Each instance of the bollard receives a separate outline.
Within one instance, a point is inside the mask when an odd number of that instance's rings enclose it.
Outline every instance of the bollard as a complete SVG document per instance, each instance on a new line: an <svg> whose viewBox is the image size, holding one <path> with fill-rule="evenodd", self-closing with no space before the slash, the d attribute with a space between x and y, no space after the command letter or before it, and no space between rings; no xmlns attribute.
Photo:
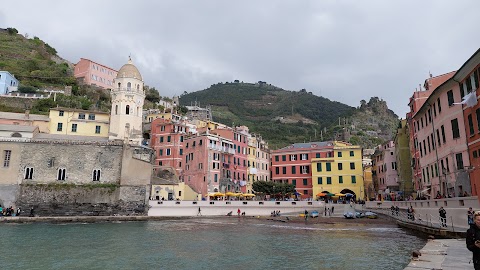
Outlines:
<svg viewBox="0 0 480 270"><path fill-rule="evenodd" d="M453 220L453 218L454 217L450 216L452 225L452 231L455 232Z"/></svg>

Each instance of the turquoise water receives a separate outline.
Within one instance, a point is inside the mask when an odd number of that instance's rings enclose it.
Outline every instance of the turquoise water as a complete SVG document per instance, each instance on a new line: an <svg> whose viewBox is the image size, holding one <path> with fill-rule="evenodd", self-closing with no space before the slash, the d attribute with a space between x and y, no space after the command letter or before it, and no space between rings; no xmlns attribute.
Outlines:
<svg viewBox="0 0 480 270"><path fill-rule="evenodd" d="M318 224L284 223L251 219L223 218L217 219L200 218L183 220L113 223L77 224L0 224L0 250L1 256L0 269L370 269L402 269L409 263L411 250L423 248L426 241L393 225Z"/></svg>

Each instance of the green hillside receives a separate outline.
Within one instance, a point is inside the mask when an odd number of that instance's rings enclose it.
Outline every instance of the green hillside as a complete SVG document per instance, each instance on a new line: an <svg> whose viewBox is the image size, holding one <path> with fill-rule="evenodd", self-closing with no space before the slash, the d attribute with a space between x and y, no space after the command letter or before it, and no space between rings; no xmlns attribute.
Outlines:
<svg viewBox="0 0 480 270"><path fill-rule="evenodd" d="M304 90L298 91L289 91L264 83L253 84L249 83L219 83L201 91L183 94L180 98L180 105L185 106L196 104L201 106L212 105L213 120L229 125L245 125L249 127L251 132L261 134L269 143L273 149L297 142L325 140L332 139L334 134L324 134L322 130L328 128L340 117L348 117L354 112L354 108L344 104L316 96Z"/></svg>
<svg viewBox="0 0 480 270"><path fill-rule="evenodd" d="M16 28L8 28L6 29L0 29L0 70L4 70L8 71L21 81L21 86L32 86L36 88L42 88L46 87L55 88L62 88L66 85L71 85L75 84L75 79L73 76L73 67L66 61L57 56L57 51L52 47L37 37L29 38L17 33Z"/></svg>

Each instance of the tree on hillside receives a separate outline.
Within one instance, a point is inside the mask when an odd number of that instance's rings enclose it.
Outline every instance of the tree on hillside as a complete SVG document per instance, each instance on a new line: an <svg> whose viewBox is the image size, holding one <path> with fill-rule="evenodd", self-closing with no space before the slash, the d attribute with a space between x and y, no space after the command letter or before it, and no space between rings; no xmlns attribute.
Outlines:
<svg viewBox="0 0 480 270"><path fill-rule="evenodd" d="M154 88L156 87L150 88L149 89L147 85L145 88L147 88L145 92L146 92L146 97L145 99L153 103L158 103L160 101L160 97L159 92Z"/></svg>

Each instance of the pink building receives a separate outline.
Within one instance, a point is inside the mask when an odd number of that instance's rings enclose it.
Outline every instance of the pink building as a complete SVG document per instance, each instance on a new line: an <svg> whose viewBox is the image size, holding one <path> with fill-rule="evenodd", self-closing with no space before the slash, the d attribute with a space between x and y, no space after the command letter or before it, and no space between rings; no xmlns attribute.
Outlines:
<svg viewBox="0 0 480 270"><path fill-rule="evenodd" d="M232 173L231 177L233 181L237 181L240 185L241 192L246 193L246 188L248 172L248 164L247 160L248 146L248 128L244 126L233 128L218 128L210 132L212 133L232 141L235 152L232 160L233 164L232 164L230 169Z"/></svg>
<svg viewBox="0 0 480 270"><path fill-rule="evenodd" d="M417 144L417 136L415 128L417 124L413 118L413 117L423 105L433 91L435 89L442 84L447 80L451 78L455 72L450 72L437 76L432 76L431 73L429 78L425 80L423 87L419 86L419 91L414 92L409 102L410 111L407 115L407 119L409 127L410 133L410 140L409 145L412 158L412 173L414 188L414 190L423 190L420 188L422 180L422 172L421 167L419 163L420 157L420 153L419 149L414 146Z"/></svg>
<svg viewBox="0 0 480 270"><path fill-rule="evenodd" d="M151 122L151 132L150 147L155 150L155 165L163 167L164 166L174 168L178 176L181 176L182 172L182 162L184 158L184 149L185 145L184 140L189 131L188 126L179 121L175 121L158 118Z"/></svg>
<svg viewBox="0 0 480 270"><path fill-rule="evenodd" d="M439 194L443 197L448 195L455 196L457 190L466 188L470 189L468 172L465 170L465 166L469 166L465 129L462 106L454 104L461 102L461 96L458 83L451 79L454 73L452 72L439 76L444 81L431 91L429 96L416 113L412 115L413 125L415 135L414 147L420 154L417 163L421 172L421 179L416 186L419 195L424 194L433 198Z"/></svg>
<svg viewBox="0 0 480 270"><path fill-rule="evenodd" d="M373 169L374 181L376 181L377 191L378 192L377 197L379 199L391 199L396 197L396 194L399 190L399 188L396 157L395 152L395 145L393 141L390 141L382 145L377 148L372 161L373 165Z"/></svg>
<svg viewBox="0 0 480 270"><path fill-rule="evenodd" d="M74 73L74 77L82 84L90 85L94 85L105 89L109 89L113 88L113 82L117 75L117 71L111 68L98 63L92 61L88 59L81 58L79 62L75 66Z"/></svg>
<svg viewBox="0 0 480 270"><path fill-rule="evenodd" d="M185 139L185 163L182 177L183 181L195 191L206 197L207 193L216 192L241 192L240 181L232 179L233 173L235 169L233 163L234 155L236 151L233 142L229 139L206 132L200 135L191 137Z"/></svg>

